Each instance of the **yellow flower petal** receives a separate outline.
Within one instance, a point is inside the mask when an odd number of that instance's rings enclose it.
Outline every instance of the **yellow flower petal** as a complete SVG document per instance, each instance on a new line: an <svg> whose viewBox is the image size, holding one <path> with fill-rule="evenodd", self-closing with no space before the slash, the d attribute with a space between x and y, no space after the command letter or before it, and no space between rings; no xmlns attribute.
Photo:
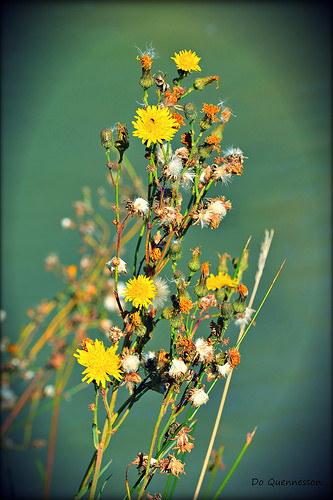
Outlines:
<svg viewBox="0 0 333 500"><path fill-rule="evenodd" d="M197 71L201 71L201 69L198 64L201 58L196 55L196 52L192 52L191 50L187 51L188 50L184 50L177 53L179 54L175 53L175 57L171 57L175 62L177 66L177 68L186 72Z"/></svg>
<svg viewBox="0 0 333 500"><path fill-rule="evenodd" d="M154 299L157 291L157 288L153 281L148 277L141 275L140 274L137 278L135 277L126 283L127 287L124 291L125 296L125 301L131 301L134 307L142 308L140 307L148 308L148 306L153 304L152 299Z"/></svg>
<svg viewBox="0 0 333 500"><path fill-rule="evenodd" d="M238 281L231 278L228 273L225 273L219 272L217 276L215 276L212 274L207 278L206 283L207 288L211 290L221 289L222 287L227 286L233 288L237 286L238 285Z"/></svg>
<svg viewBox="0 0 333 500"><path fill-rule="evenodd" d="M164 141L170 141L176 132L177 122L172 116L167 106L162 108L152 105L154 106L147 106L146 110L140 107L137 111L136 121L131 121L135 129L133 135L142 139L142 143L147 143L147 147L150 147L151 143L161 143Z"/></svg>
<svg viewBox="0 0 333 500"><path fill-rule="evenodd" d="M119 380L122 378L120 367L121 364L118 355L114 353L117 349L117 344L109 348L105 349L103 342L96 339L95 342L90 342L85 344L85 349L77 349L77 352L72 355L77 358L78 363L86 367L82 374L85 375L81 381L87 381L88 384L95 380L97 386L101 384L104 389L106 382L111 381L109 375Z"/></svg>

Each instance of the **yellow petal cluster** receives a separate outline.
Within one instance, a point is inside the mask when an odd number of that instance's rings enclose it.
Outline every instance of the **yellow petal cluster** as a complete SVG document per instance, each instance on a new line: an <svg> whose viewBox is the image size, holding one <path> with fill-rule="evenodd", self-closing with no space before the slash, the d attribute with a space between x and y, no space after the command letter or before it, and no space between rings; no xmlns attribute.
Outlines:
<svg viewBox="0 0 333 500"><path fill-rule="evenodd" d="M206 285L208 289L213 290L220 289L225 286L233 288L237 286L238 285L238 281L234 279L232 279L228 273L225 273L219 272L217 276L214 276L214 274L210 274L206 281Z"/></svg>
<svg viewBox="0 0 333 500"><path fill-rule="evenodd" d="M82 374L85 375L82 381L86 381L88 384L95 380L97 386L101 384L103 388L105 388L106 382L111 380L109 376L112 376L118 380L122 378L120 367L121 363L117 354L115 354L118 346L117 344L109 348L105 349L103 342L96 339L95 342L85 342L85 349L77 349L77 352L72 355L77 358L78 363L86 367Z"/></svg>
<svg viewBox="0 0 333 500"><path fill-rule="evenodd" d="M177 121L172 116L168 108L169 107L163 107L152 105L154 106L147 106L146 110L140 107L137 111L136 121L131 121L135 129L133 135L141 139L143 144L146 143L147 147L150 147L151 143L163 143L163 141L171 141L177 130Z"/></svg>
<svg viewBox="0 0 333 500"><path fill-rule="evenodd" d="M201 69L198 64L201 58L196 55L196 52L192 52L191 50L183 50L178 53L175 53L175 57L171 57L175 62L177 66L177 69L179 69L186 72L197 71L201 71Z"/></svg>
<svg viewBox="0 0 333 500"><path fill-rule="evenodd" d="M154 299L157 291L157 288L152 279L143 275L140 275L131 279L126 283L127 287L124 291L125 297L125 301L131 301L134 307L143 308L141 307L148 308L148 306L153 304L152 299Z"/></svg>

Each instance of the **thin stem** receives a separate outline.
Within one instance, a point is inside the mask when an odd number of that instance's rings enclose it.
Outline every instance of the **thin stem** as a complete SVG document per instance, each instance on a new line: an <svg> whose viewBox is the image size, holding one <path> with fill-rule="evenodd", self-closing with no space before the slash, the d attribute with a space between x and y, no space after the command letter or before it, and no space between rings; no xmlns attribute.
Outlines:
<svg viewBox="0 0 333 500"><path fill-rule="evenodd" d="M213 464L211 467L211 473L208 485L204 494L203 500L207 498L210 491L213 485L216 474L219 467L222 468L222 463L221 459L224 448L224 444L220 445L220 446Z"/></svg>
<svg viewBox="0 0 333 500"><path fill-rule="evenodd" d="M157 436L158 429L161 421L166 411L168 405L173 395L173 387L171 387L161 406L154 430L150 448L148 457L146 470L142 486L139 492L138 496L138 500L141 500L142 496L143 495L149 480L149 473L151 460L155 443Z"/></svg>
<svg viewBox="0 0 333 500"><path fill-rule="evenodd" d="M253 436L256 431L256 427L251 434L248 434L246 443L245 444L240 453L229 472L219 488L213 497L212 500L216 500L226 484L234 472L238 465L241 459L251 442Z"/></svg>
<svg viewBox="0 0 333 500"><path fill-rule="evenodd" d="M138 254L141 243L145 229L146 225L146 220L145 223L142 224L142 226L137 243L135 251L134 261L133 266L133 276L136 276L136 271Z"/></svg>
<svg viewBox="0 0 333 500"><path fill-rule="evenodd" d="M248 326L244 332L239 338L236 345L236 348L240 348L239 347L253 323L263 305L267 298L271 290L283 267L286 260L286 258L281 265L275 277L259 306Z"/></svg>

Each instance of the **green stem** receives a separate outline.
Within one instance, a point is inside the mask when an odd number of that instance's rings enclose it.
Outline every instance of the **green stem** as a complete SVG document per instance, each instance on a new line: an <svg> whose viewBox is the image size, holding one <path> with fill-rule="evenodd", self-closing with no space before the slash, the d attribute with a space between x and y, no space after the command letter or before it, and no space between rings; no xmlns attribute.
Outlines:
<svg viewBox="0 0 333 500"><path fill-rule="evenodd" d="M143 236L147 223L147 219L146 219L142 226L139 236L138 241L136 247L134 260L133 269L133 276L137 275L136 274L137 261L139 249L142 241Z"/></svg>
<svg viewBox="0 0 333 500"><path fill-rule="evenodd" d="M210 491L213 485L216 474L219 467L219 462L221 462L221 459L224 448L224 444L219 447L218 453L216 454L216 458L211 468L211 474L207 488L204 494L203 499L204 500L207 498Z"/></svg>
<svg viewBox="0 0 333 500"><path fill-rule="evenodd" d="M248 437L247 441L241 451L235 462L224 480L213 497L212 500L216 500L226 484L234 472L246 450L250 444L252 440L252 438L256 429L254 429L254 430L250 436Z"/></svg>
<svg viewBox="0 0 333 500"><path fill-rule="evenodd" d="M121 166L121 163L118 163L117 177L116 179L115 190L116 212L117 232L119 233L120 229L119 224L119 182ZM118 266L116 266L115 269L114 287L116 298L118 295ZM119 258L120 242L118 238L117 254L117 258Z"/></svg>
<svg viewBox="0 0 333 500"><path fill-rule="evenodd" d="M142 486L139 492L137 500L141 500L142 496L144 493L146 487L149 480L149 473L151 460L156 439L160 423L166 411L168 405L173 395L173 387L171 387L162 404L160 410L155 426L152 439L148 457L146 470Z"/></svg>

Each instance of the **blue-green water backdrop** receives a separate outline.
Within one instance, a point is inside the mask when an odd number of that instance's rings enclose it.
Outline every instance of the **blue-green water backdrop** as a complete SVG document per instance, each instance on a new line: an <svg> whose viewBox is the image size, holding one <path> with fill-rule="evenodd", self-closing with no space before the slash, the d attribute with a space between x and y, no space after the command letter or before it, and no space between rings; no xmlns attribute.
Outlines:
<svg viewBox="0 0 333 500"><path fill-rule="evenodd" d="M61 286L57 279L44 271L44 258L55 251L66 265L75 262L77 241L60 227L60 219L72 215L72 202L81 197L81 187L87 185L94 191L105 182L105 154L99 143L99 131L119 121L130 125L143 94L138 82L140 72L136 48L151 42L160 55L153 68L165 70L171 80L175 69L171 56L178 50L193 49L201 58L202 75L220 75L220 87L217 91L214 84L195 97L196 102L216 102L226 98L234 114L224 132L224 146L239 145L248 158L243 175L222 190L234 206L219 231L194 229L185 250L201 244L205 259L216 263L216 252L238 255L250 234L250 267L244 281L251 288L265 228L274 228L275 235L254 307L258 305L284 258L285 267L242 347L242 362L232 381L216 443L225 445L223 460L228 471L243 445L247 432L259 427L251 445L224 491L225 498L307 498L324 496L329 489L331 446L331 142L331 84L330 9L326 3L158 2L81 2L28 3L4 2L2 20L2 220L2 307L7 314L2 333L15 341L26 318L27 307L36 305L42 297L51 299ZM61 407L51 498L73 497L92 452L90 436L91 414L86 410L91 396L87 388ZM140 450L146 453L161 396L155 392L139 402L136 414L124 424L124 433L116 434L110 454L112 476L104 491L104 498L121 498L125 485L125 468ZM193 451L186 458L185 475L179 480L177 499L193 496L220 400L221 385L201 412ZM40 498L41 486L34 460L38 457L45 461L46 449L9 453L14 473L16 498ZM146 172L140 139L132 138L128 156L141 176ZM269 480L319 480L322 486L269 486ZM48 439L49 422L42 416L32 436ZM151 484L150 493L163 491L164 477ZM252 486L253 477L264 481L262 486ZM9 473L3 460L4 483ZM219 471L220 481L227 472ZM74 372L79 381L80 368Z"/></svg>

